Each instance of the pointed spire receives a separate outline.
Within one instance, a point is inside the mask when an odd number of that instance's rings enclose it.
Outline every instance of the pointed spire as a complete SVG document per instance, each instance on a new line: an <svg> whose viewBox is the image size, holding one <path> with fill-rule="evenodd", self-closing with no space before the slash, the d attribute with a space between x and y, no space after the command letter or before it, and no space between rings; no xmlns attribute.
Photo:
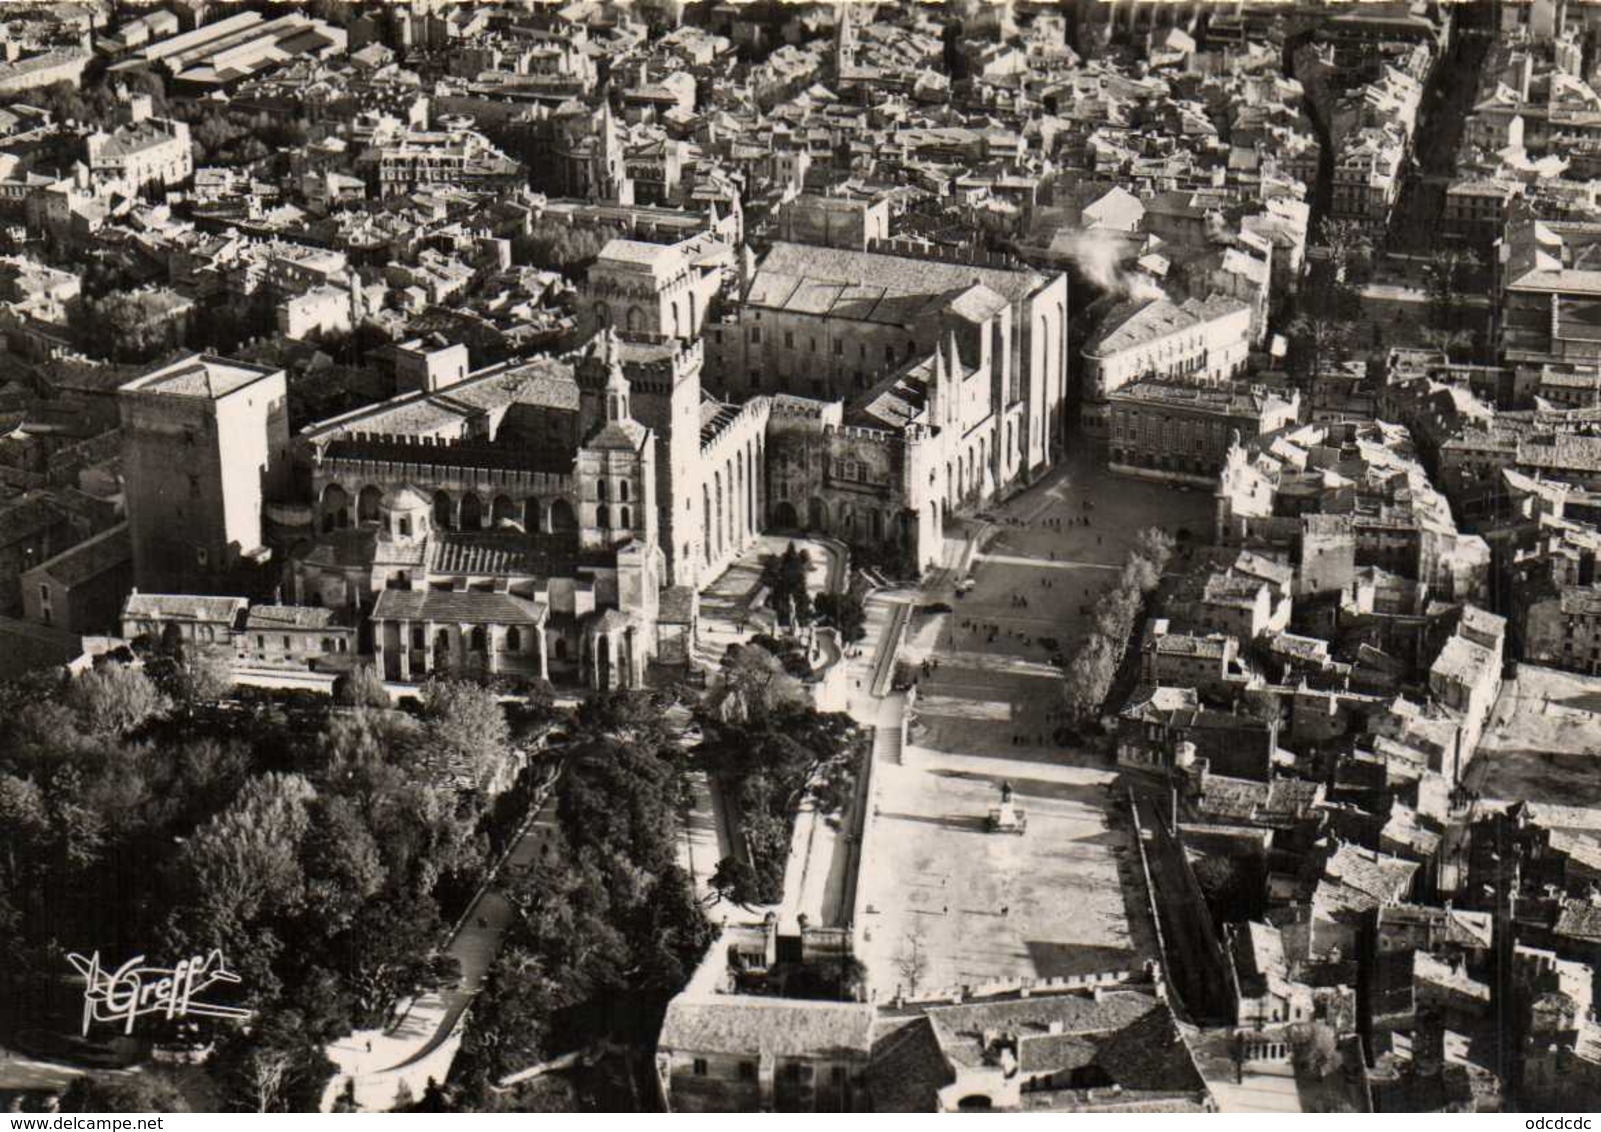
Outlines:
<svg viewBox="0 0 1601 1132"><path fill-rule="evenodd" d="M604 396L606 420L610 422L631 419L631 387L621 363L619 342L615 329L609 326L603 333L603 354L608 370Z"/></svg>

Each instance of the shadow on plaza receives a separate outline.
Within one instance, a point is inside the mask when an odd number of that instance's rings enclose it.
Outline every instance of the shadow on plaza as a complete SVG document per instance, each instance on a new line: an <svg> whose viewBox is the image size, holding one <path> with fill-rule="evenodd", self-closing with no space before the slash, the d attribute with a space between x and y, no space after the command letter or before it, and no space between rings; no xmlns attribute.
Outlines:
<svg viewBox="0 0 1601 1132"><path fill-rule="evenodd" d="M956 832L988 833L987 814L939 816L883 811L876 815L881 820L891 820L912 822L929 825Z"/></svg>
<svg viewBox="0 0 1601 1132"><path fill-rule="evenodd" d="M1102 753L1079 746L1065 746L1039 740L1043 732L1039 727L1029 731L1013 731L1007 721L959 719L954 727L947 716L927 713L920 704L916 709L909 744L932 752L1110 772L1116 768ZM1013 735L1022 735L1028 742L1020 745L1012 744ZM932 721L946 721L941 725Z"/></svg>
<svg viewBox="0 0 1601 1132"><path fill-rule="evenodd" d="M1072 802L1096 809L1105 809L1111 799L1105 785L1066 783L1048 780L943 768L932 771L938 777L960 779L993 785L998 794L1002 782L1009 783L1020 799L1035 798Z"/></svg>
<svg viewBox="0 0 1601 1132"><path fill-rule="evenodd" d="M1039 978L1050 978L1139 969L1143 961L1135 949L1095 945L1083 945L1050 941L1028 940L1025 945Z"/></svg>

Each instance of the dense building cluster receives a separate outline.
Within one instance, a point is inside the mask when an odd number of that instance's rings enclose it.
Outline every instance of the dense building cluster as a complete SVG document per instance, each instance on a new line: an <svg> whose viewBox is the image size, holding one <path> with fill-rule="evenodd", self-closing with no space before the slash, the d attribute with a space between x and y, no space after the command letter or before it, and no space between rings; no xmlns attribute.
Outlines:
<svg viewBox="0 0 1601 1132"><path fill-rule="evenodd" d="M283 777L346 745L418 786L407 806L461 800L472 867L430 864L416 952L361 1010L321 1022L302 1093L325 1108L518 1104L624 1046L633 1103L679 1111L1487 1111L1591 1107L1601 1085L1601 773L1591 741L1601 701L1601 6L1577 2L1007 0L1003 3L353 0L267 5L18 0L0 19L0 694L26 707L25 673L57 670L65 733L127 743L150 784L172 738L254 712L293 743L235 801L334 825L371 768ZM0 805L17 831L64 822L72 780L36 767L42 722L0 723ZM283 688L334 695L350 717L271 707ZM562 949L572 933L626 958L599 974ZM392 998L430 1017L436 1036L376 1020ZM119 695L130 724L106 728L87 704ZM613 1025L635 975L648 983L639 1018Z"/></svg>

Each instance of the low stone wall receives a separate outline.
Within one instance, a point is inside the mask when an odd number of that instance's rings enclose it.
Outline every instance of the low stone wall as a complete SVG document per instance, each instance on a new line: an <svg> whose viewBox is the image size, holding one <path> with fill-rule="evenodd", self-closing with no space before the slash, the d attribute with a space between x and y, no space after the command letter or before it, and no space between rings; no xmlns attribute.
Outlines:
<svg viewBox="0 0 1601 1132"><path fill-rule="evenodd" d="M1135 981L1133 972L1126 970L1112 971L1046 978L1021 978L940 988L921 988L914 994L897 994L893 1000L897 1005L918 1004L924 1005L955 1004L997 996L1060 993L1128 984Z"/></svg>

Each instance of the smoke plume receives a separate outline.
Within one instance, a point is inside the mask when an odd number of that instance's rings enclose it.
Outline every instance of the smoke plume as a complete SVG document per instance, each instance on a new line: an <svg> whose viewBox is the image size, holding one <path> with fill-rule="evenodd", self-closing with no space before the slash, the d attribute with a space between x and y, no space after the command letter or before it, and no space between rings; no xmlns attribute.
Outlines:
<svg viewBox="0 0 1601 1132"><path fill-rule="evenodd" d="M1146 300L1166 297L1163 289L1154 279L1142 272L1126 270L1121 262L1127 245L1118 233L1105 229L1073 229L1059 233L1055 246L1063 251L1086 280L1107 294L1134 299Z"/></svg>

